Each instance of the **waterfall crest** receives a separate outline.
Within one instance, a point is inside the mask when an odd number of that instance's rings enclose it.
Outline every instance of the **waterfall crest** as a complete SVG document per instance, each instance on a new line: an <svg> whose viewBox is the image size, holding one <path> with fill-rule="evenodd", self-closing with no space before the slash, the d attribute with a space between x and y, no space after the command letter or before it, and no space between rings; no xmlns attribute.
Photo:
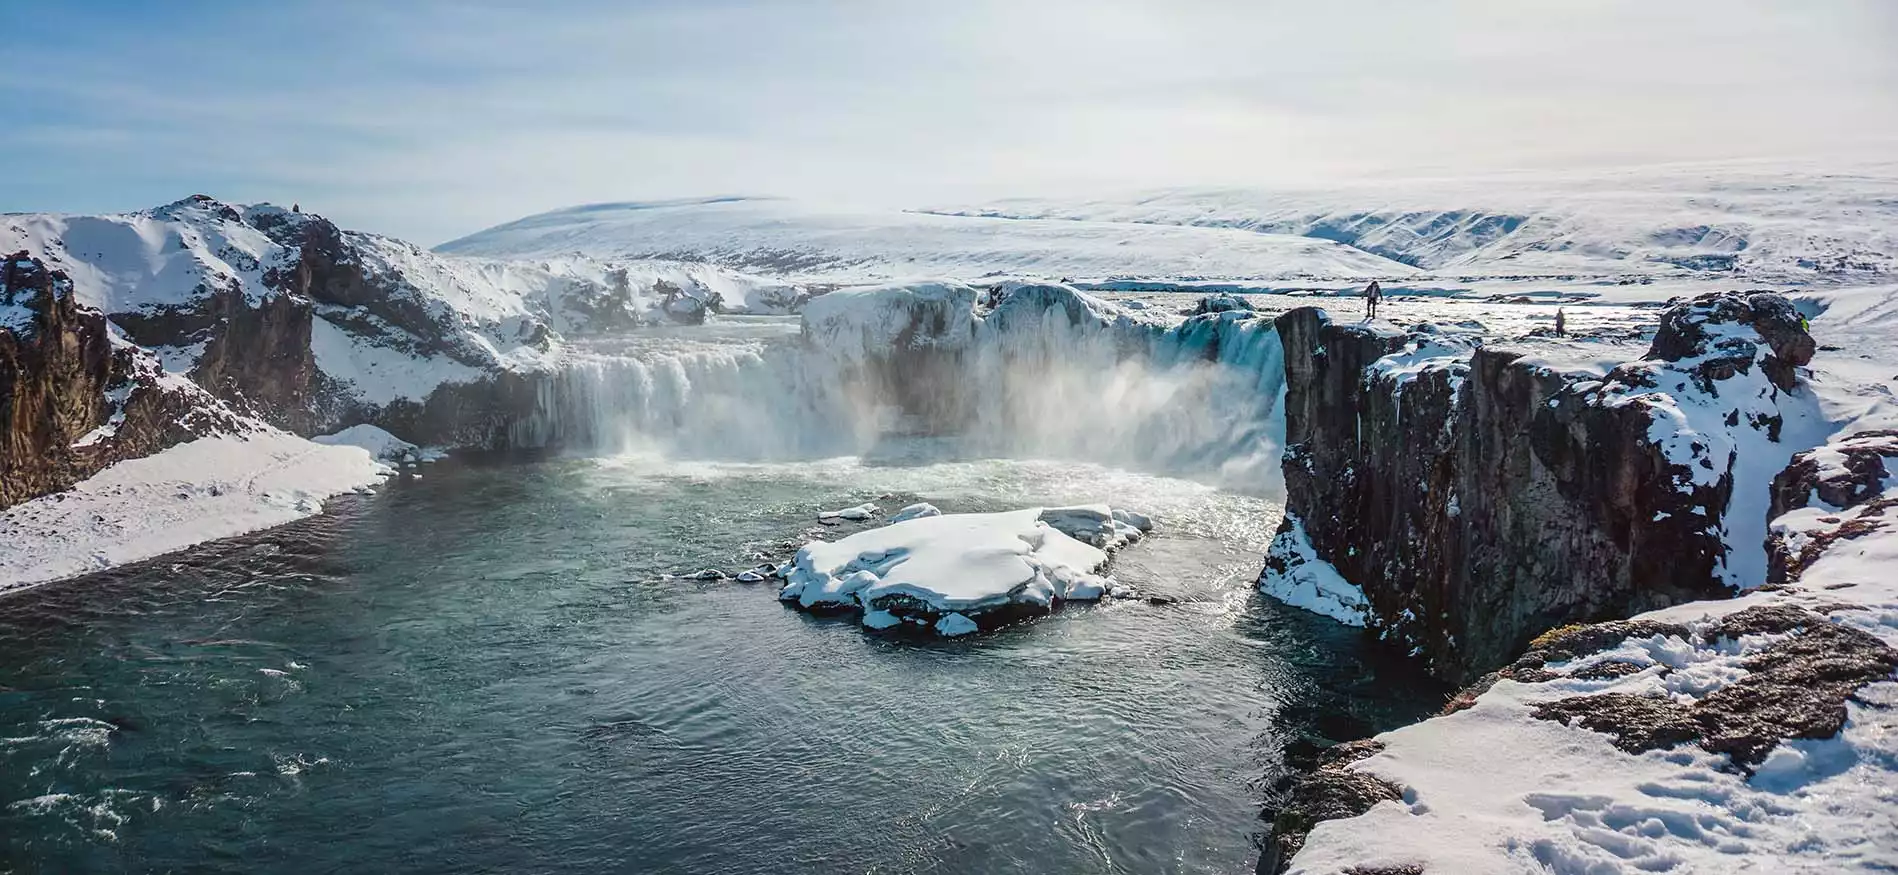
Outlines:
<svg viewBox="0 0 1898 875"><path fill-rule="evenodd" d="M605 453L655 453L678 458L772 461L872 454L894 439L940 437L956 455L1078 460L1191 477L1246 491L1278 492L1284 385L1283 354L1271 319L1245 310L1181 317L1124 308L1063 286L1012 284L984 292L952 282L842 290L814 300L792 336L786 323L754 336L733 335L711 341L685 338L614 349L576 348L557 374L541 383L535 413L512 428L515 444Z"/></svg>

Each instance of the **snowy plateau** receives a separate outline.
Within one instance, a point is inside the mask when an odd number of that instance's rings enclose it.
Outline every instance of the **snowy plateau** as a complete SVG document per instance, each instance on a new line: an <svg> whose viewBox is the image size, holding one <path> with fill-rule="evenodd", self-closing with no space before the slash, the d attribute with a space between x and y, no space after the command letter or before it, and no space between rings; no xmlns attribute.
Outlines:
<svg viewBox="0 0 1898 875"><path fill-rule="evenodd" d="M127 215L0 215L0 426L5 426L0 591L65 579L288 522L459 453L562 452L748 462L861 457L893 435L958 438L975 458L1061 459L1174 476L1286 502L1258 589L1372 634L1463 688L1441 716L1325 751L1275 795L1264 869L1308 873L1877 872L1898 865L1898 164L1817 169L1711 164L1298 190L1191 190L883 210L747 197L588 205L532 216L428 249L278 207L193 198ZM828 511L806 537L736 581L773 581L788 606L847 615L868 628L975 640L1015 618L1118 595L1112 569L1175 521L1099 504L963 514L872 503ZM1455 556L1426 568L1436 544L1517 544L1532 502L1576 519L1541 531L1551 562L1600 557L1599 568L1531 568L1523 580L1598 574L1618 591L1477 591ZM1375 323L1347 296L1374 279L1389 297ZM1376 494L1402 513L1361 513ZM1595 478L1590 465L1612 456L1616 477Z"/></svg>

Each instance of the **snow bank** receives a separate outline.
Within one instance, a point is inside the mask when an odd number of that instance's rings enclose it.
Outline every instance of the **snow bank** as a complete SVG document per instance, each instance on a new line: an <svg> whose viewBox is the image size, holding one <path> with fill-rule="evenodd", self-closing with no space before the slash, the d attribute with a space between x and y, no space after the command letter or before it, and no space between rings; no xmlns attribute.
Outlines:
<svg viewBox="0 0 1898 875"><path fill-rule="evenodd" d="M935 505L924 502L920 502L906 506L893 515L890 520L892 524L918 518L939 516L943 514Z"/></svg>
<svg viewBox="0 0 1898 875"><path fill-rule="evenodd" d="M997 513L921 515L831 542L811 542L797 552L778 598L807 610L861 612L864 626L881 629L902 626L931 629L941 635L961 635L1025 614L1044 613L1065 600L1098 600L1111 588L1112 580L1099 574L1110 558L1108 551L1073 538L1045 520L1050 519L1084 533L1118 530L1111 509L1101 508L1059 508L1050 513L1037 508ZM1116 548L1131 539L1111 543Z"/></svg>
<svg viewBox="0 0 1898 875"><path fill-rule="evenodd" d="M203 542L280 525L320 512L324 498L365 489L383 480L391 471L358 446L325 446L272 429L242 436L204 437L143 458L121 462L65 491L26 502L0 513L0 591L91 572L172 552Z"/></svg>
<svg viewBox="0 0 1898 875"><path fill-rule="evenodd" d="M859 505L835 510L819 512L819 521L867 521L880 512L880 508L872 502Z"/></svg>
<svg viewBox="0 0 1898 875"><path fill-rule="evenodd" d="M360 448L370 453L377 460L398 464L410 465L441 459L444 454L436 450L426 450L412 443L403 440L385 430L371 424L359 424L333 434L317 436L311 439L316 443L331 446L351 446Z"/></svg>

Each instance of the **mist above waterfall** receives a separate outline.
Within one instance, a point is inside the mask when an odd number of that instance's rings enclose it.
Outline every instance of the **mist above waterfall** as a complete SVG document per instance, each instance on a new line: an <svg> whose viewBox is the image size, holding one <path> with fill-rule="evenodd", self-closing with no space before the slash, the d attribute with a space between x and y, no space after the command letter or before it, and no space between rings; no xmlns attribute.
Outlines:
<svg viewBox="0 0 1898 875"><path fill-rule="evenodd" d="M893 442L935 437L938 452L958 455L1076 460L1189 477L1248 492L1277 493L1283 374L1281 351L1270 320L1247 311L1180 317L1126 309L1061 285L1005 285L985 292L959 283L919 283L836 291L813 301L792 335L788 322L762 320L713 336L678 333L629 344L605 344L574 352L556 376L542 383L536 416L515 425L515 442L607 454L642 453L685 459L781 461L879 453Z"/></svg>

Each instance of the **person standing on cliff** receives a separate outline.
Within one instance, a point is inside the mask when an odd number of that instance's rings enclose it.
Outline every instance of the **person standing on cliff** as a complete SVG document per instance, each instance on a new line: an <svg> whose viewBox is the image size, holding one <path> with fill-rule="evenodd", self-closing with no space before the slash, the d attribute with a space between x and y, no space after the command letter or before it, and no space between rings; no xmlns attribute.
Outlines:
<svg viewBox="0 0 1898 875"><path fill-rule="evenodd" d="M1363 294L1366 301L1366 310L1365 321L1375 320L1377 308L1382 296L1381 286L1375 279L1365 290Z"/></svg>
<svg viewBox="0 0 1898 875"><path fill-rule="evenodd" d="M1554 331L1557 338L1566 337L1566 322L1564 310L1562 308L1558 308L1555 318L1555 326Z"/></svg>

